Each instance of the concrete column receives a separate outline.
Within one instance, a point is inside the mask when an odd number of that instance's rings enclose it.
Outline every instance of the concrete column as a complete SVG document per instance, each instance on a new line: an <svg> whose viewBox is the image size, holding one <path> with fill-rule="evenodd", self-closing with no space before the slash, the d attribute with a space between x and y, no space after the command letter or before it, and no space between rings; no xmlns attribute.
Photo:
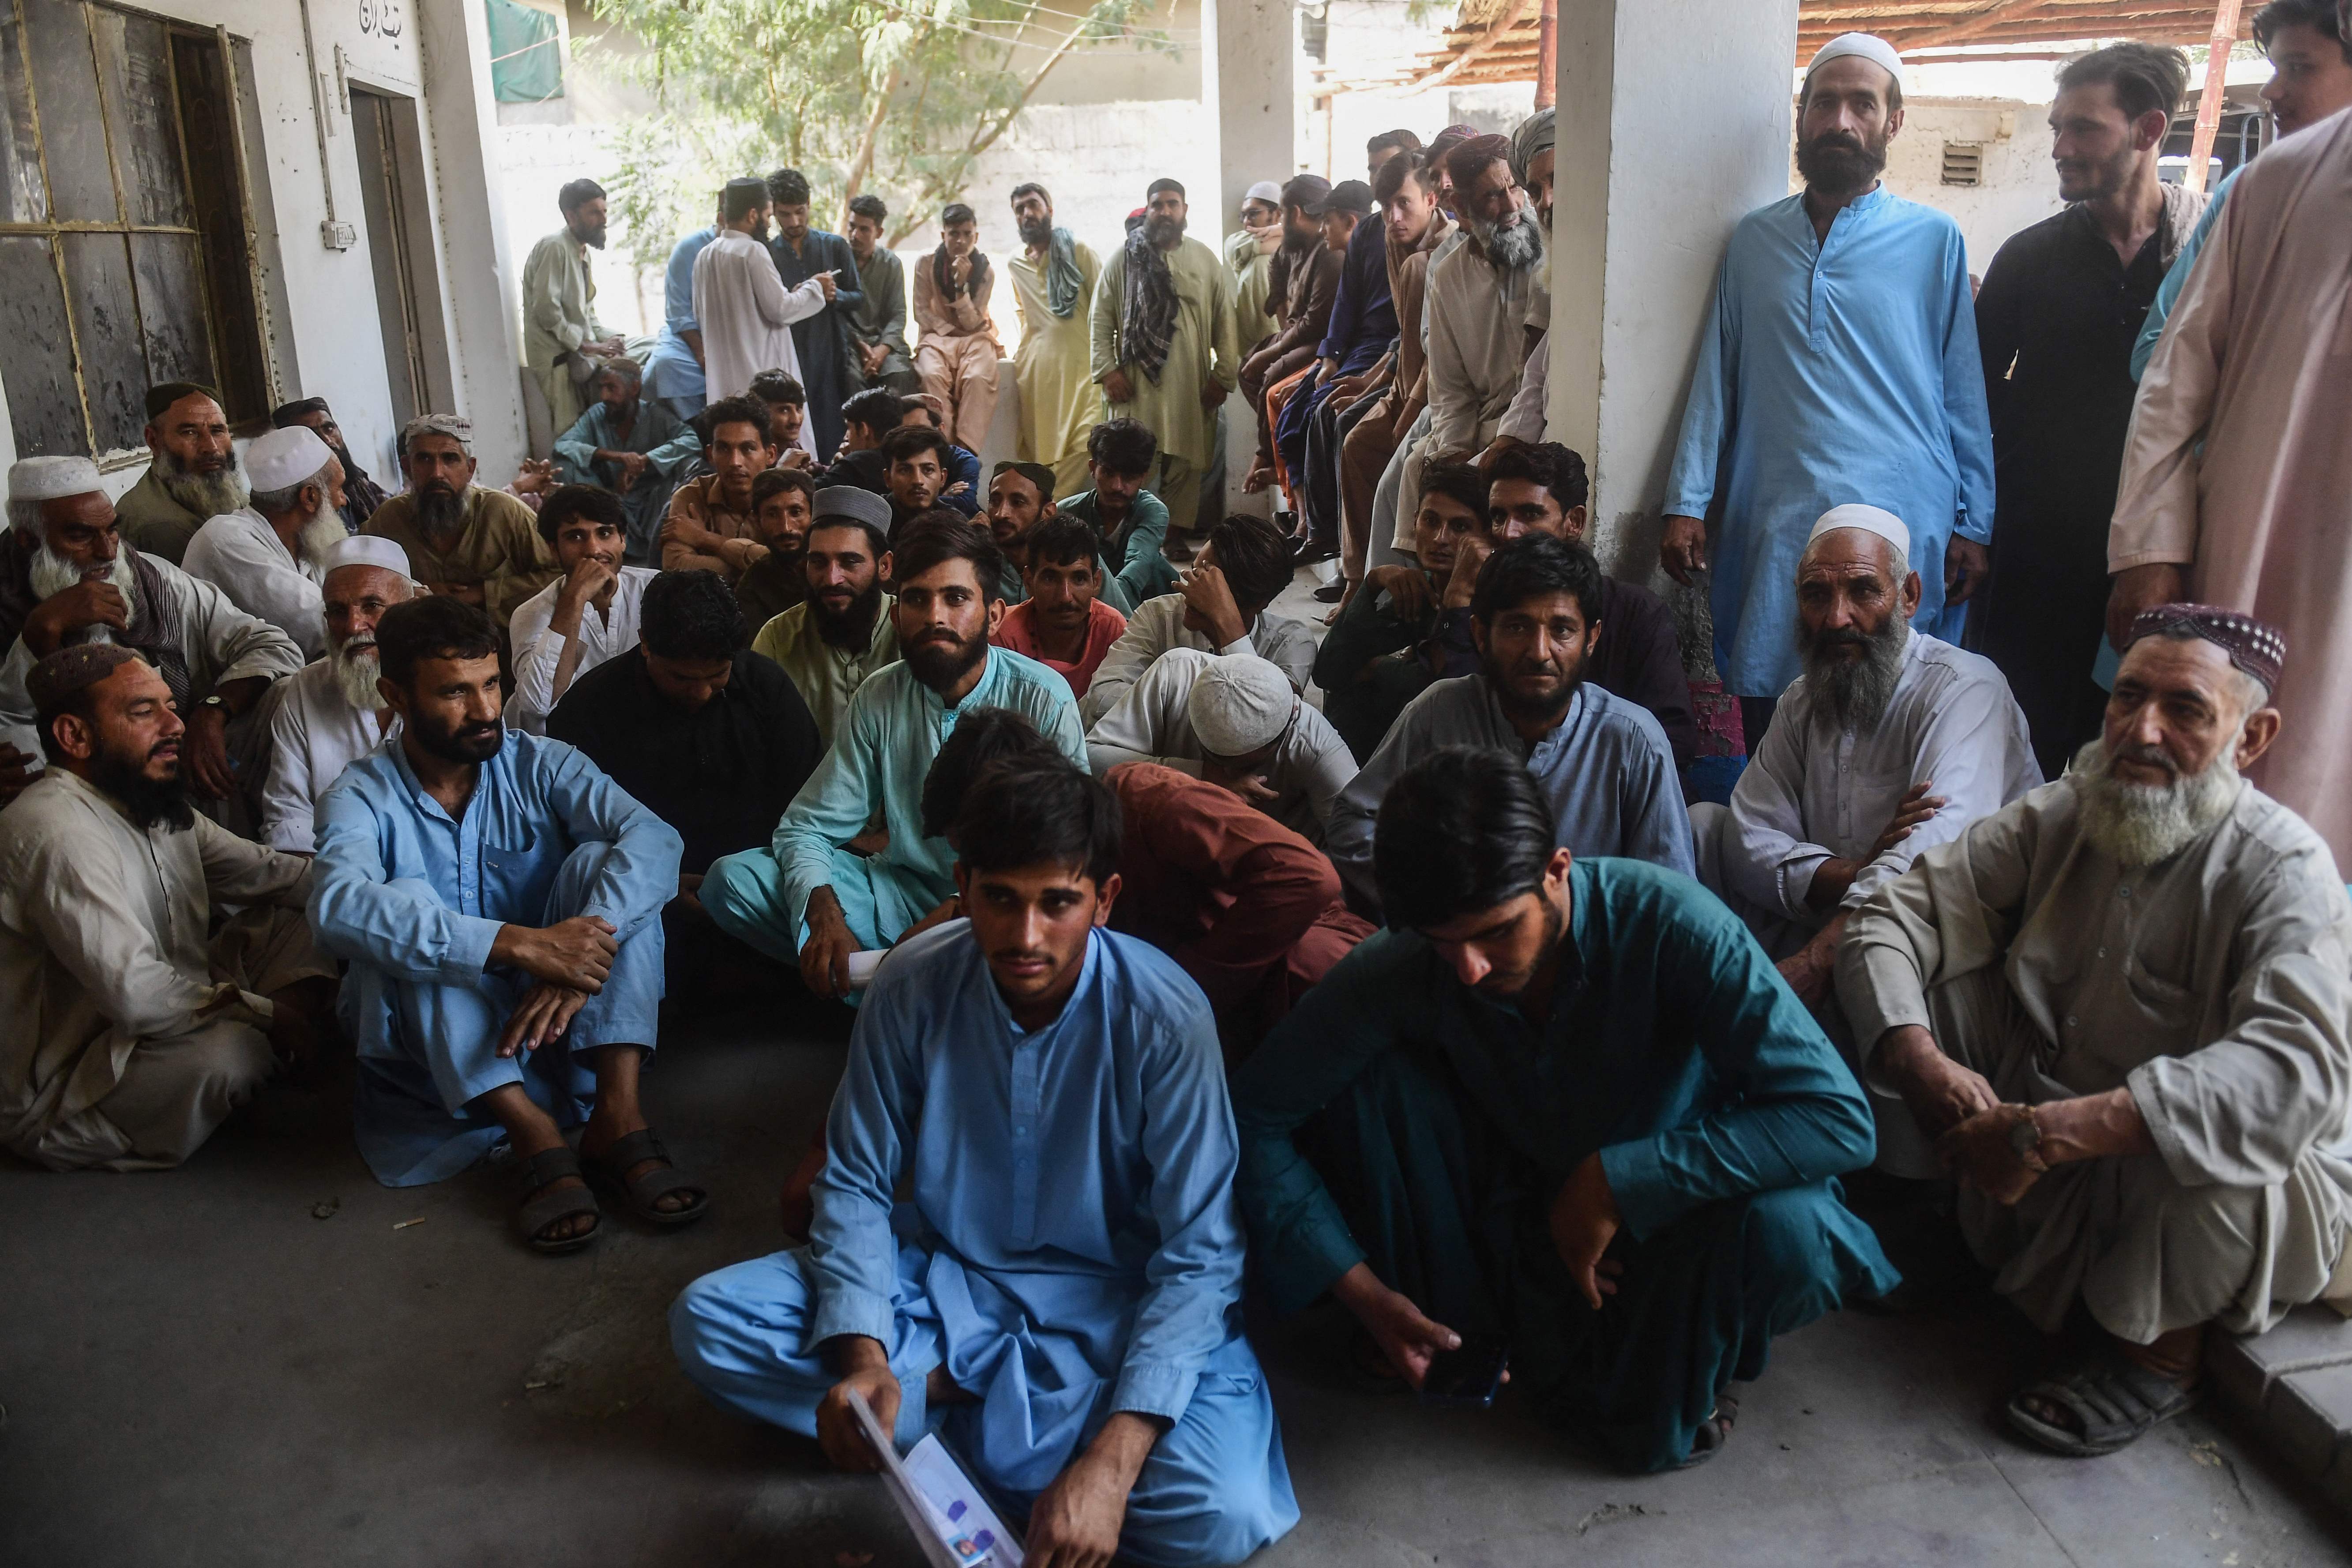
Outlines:
<svg viewBox="0 0 2352 1568"><path fill-rule="evenodd" d="M1606 571L1642 584L1658 574L1659 505L1716 275L1732 227L1744 214L1788 194L1798 0L1559 0L1558 130L1548 427L1552 437L1586 455L1593 478L1591 542ZM1661 113L1667 100L1704 111Z"/></svg>
<svg viewBox="0 0 2352 1568"><path fill-rule="evenodd" d="M520 384L519 258L509 255L498 216L500 211L495 109L490 84L487 11L470 0L419 0L418 11L437 236L441 249L440 304L447 325L456 410L473 421L479 482L499 487L512 478L526 450Z"/></svg>
<svg viewBox="0 0 2352 1568"><path fill-rule="evenodd" d="M1202 0L1202 98L1216 132L1219 174L1214 233L1198 210L1203 192L1193 195L1192 232L1212 243L1234 227L1246 187L1259 179L1284 181L1297 169L1297 20L1291 0Z"/></svg>

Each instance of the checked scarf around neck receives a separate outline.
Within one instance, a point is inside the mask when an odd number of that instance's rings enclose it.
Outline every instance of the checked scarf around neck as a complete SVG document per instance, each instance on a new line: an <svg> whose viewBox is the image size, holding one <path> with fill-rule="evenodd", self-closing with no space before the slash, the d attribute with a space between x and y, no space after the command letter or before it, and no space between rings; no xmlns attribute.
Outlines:
<svg viewBox="0 0 2352 1568"><path fill-rule="evenodd" d="M1045 270L1046 295L1049 310L1058 319L1069 319L1079 302L1084 285L1083 274L1076 259L1074 237L1066 228L1056 226L1051 230Z"/></svg>
<svg viewBox="0 0 2352 1568"><path fill-rule="evenodd" d="M179 597L154 565L127 543L121 548L137 581L136 603L127 629L110 632L109 640L140 653L162 675L184 714L189 710L190 678L179 636L181 611ZM38 602L31 586L31 567L38 542L22 530L10 528L0 543L0 647L14 645Z"/></svg>
<svg viewBox="0 0 2352 1568"><path fill-rule="evenodd" d="M976 296L989 276L989 262L984 253L977 249L971 252L969 274L962 288L957 285L952 277L952 262L945 245L941 244L935 250L933 259L934 282L942 300L950 302L959 298L967 287Z"/></svg>
<svg viewBox="0 0 2352 1568"><path fill-rule="evenodd" d="M1136 364L1151 383L1158 384L1173 342L1179 301L1167 256L1149 237L1149 224L1139 224L1127 236L1120 337L1123 358Z"/></svg>

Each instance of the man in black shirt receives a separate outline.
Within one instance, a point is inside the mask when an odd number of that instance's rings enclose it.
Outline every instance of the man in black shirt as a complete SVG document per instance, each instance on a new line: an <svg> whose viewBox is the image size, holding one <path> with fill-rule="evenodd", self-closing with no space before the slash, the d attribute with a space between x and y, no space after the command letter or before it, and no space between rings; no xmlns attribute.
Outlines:
<svg viewBox="0 0 2352 1568"><path fill-rule="evenodd" d="M1993 258L1975 307L1992 429L1998 489L1990 575L1971 616L1968 644L1997 663L2027 717L2042 774L2056 778L2077 745L2100 732L2106 694L2093 679L2110 590L2105 552L2135 393L2129 355L2160 282L2201 213L2204 197L2158 179L2158 158L2189 75L2187 58L2179 49L2132 41L2081 56L2063 71L2050 117L2063 212L2011 236Z"/></svg>
<svg viewBox="0 0 2352 1568"><path fill-rule="evenodd" d="M684 837L678 895L664 910L669 994L682 997L788 982L793 973L722 933L701 908L697 891L713 858L768 843L780 817L823 753L815 723L790 679L773 662L747 649L748 628L734 595L715 573L665 573L644 589L638 646L577 679L547 721L548 735L577 747L632 796L656 813Z"/></svg>

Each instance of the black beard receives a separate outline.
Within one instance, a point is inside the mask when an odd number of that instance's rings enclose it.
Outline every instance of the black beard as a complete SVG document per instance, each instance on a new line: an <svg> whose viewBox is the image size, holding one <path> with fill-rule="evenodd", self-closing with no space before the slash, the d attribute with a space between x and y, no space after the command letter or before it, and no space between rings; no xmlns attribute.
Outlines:
<svg viewBox="0 0 2352 1568"><path fill-rule="evenodd" d="M1019 237L1026 246L1042 248L1050 242L1052 230L1051 216L1033 220L1024 219L1018 225Z"/></svg>
<svg viewBox="0 0 2352 1568"><path fill-rule="evenodd" d="M162 822L176 832L191 828L194 813L185 798L185 784L177 770L161 782L144 775L145 758L135 763L109 751L92 758L89 783L121 805L135 826L143 831Z"/></svg>
<svg viewBox="0 0 2352 1568"><path fill-rule="evenodd" d="M503 728L497 721L479 725L464 724L447 728L439 728L411 719L407 723L422 749L443 761L464 764L478 764L496 756L503 742Z"/></svg>
<svg viewBox="0 0 2352 1568"><path fill-rule="evenodd" d="M1872 149L1846 133L1832 132L1800 144L1797 153L1798 172L1808 186L1829 195L1843 195L1864 191L1880 174L1887 163L1885 143Z"/></svg>
<svg viewBox="0 0 2352 1568"><path fill-rule="evenodd" d="M605 226L601 225L580 237L584 244L593 248L601 250L605 247L607 232Z"/></svg>
<svg viewBox="0 0 2352 1568"><path fill-rule="evenodd" d="M459 494L436 487L419 489L415 494L415 510L420 530L429 538L441 541L451 538L460 531L464 519L464 498Z"/></svg>
<svg viewBox="0 0 2352 1568"><path fill-rule="evenodd" d="M960 639L952 645L935 640L905 649L903 655L917 680L938 693L956 684L985 658L988 645L984 638L975 637L967 641Z"/></svg>
<svg viewBox="0 0 2352 1568"><path fill-rule="evenodd" d="M839 616L831 613L822 598L813 592L808 598L809 612L823 640L834 647L854 649L864 647L870 640L875 619L878 613L882 591L878 579L856 597Z"/></svg>
<svg viewBox="0 0 2352 1568"><path fill-rule="evenodd" d="M1580 669L1572 672L1555 698L1547 702L1538 702L1520 698L1507 682L1506 671L1493 658L1482 657L1480 660L1481 672L1506 714L1515 720L1554 721L1565 711L1581 683Z"/></svg>
<svg viewBox="0 0 2352 1568"><path fill-rule="evenodd" d="M1151 244L1160 248L1170 248L1184 235L1186 225L1184 219L1152 214L1143 221L1147 238Z"/></svg>

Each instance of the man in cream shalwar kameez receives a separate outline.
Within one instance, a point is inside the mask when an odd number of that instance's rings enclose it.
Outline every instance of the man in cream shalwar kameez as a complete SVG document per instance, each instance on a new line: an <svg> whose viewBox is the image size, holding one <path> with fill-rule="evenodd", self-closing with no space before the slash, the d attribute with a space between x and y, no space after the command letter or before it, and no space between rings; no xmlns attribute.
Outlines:
<svg viewBox="0 0 2352 1568"><path fill-rule="evenodd" d="M1100 263L1091 248L1072 239L1066 230L1050 230L1045 246L1009 257L1006 263L1022 333L1014 362L1014 378L1019 396L1019 435L1016 457L1054 468L1055 495L1065 497L1091 489L1087 468L1087 437L1104 416L1102 399L1093 375L1090 307L1100 276ZM1069 266L1063 283L1076 282L1075 296L1062 300L1054 281L1057 253L1066 254ZM1044 218L1050 225L1050 205Z"/></svg>
<svg viewBox="0 0 2352 1568"><path fill-rule="evenodd" d="M2339 113L2275 144L2241 173L2140 384L2108 548L2108 570L2119 574L2108 619L2111 636L2145 605L2181 597L2229 605L2280 627L2294 655L2275 700L2287 722L2256 776L2266 790L2311 823L2342 864L2352 863L2352 733L2342 724L2342 697L2352 678L2352 112Z"/></svg>
<svg viewBox="0 0 2352 1568"><path fill-rule="evenodd" d="M767 206L761 204L728 221L695 260L692 293L695 314L703 334L707 402L748 393L752 378L762 371L780 369L797 380L801 373L792 324L820 313L828 303L822 275L813 277L795 289L787 289L766 246L754 235L765 227ZM804 423L801 444L821 461L828 456L815 453ZM754 182L730 182L730 205L735 186Z"/></svg>

